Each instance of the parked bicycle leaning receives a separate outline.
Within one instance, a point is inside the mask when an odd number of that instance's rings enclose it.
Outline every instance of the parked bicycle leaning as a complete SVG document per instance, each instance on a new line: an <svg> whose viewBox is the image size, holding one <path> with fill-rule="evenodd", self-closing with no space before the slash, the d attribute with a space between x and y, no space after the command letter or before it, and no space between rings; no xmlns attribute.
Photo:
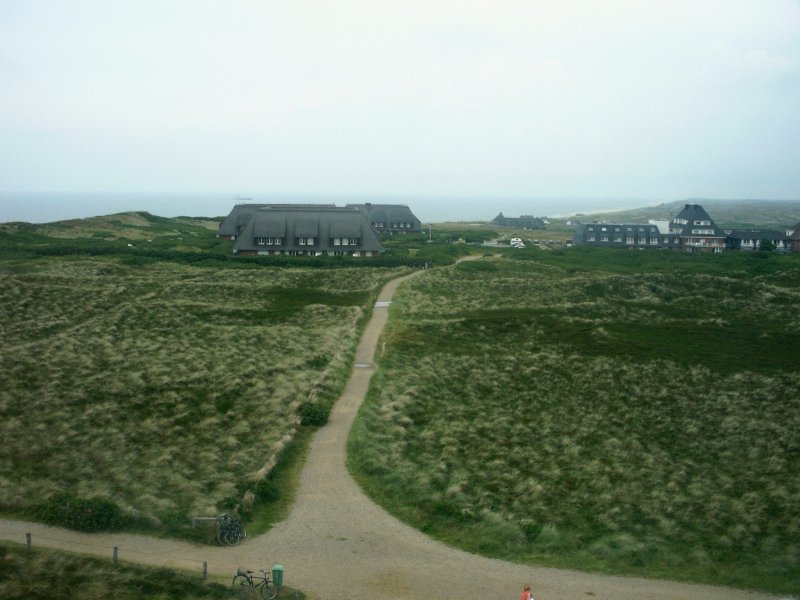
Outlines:
<svg viewBox="0 0 800 600"><path fill-rule="evenodd" d="M259 593L261 597L266 600L273 600L277 595L280 588L274 585L267 570L261 570L262 575L256 575L252 570L244 570L238 567L237 574L233 577L232 586L233 592L239 595Z"/></svg>
<svg viewBox="0 0 800 600"><path fill-rule="evenodd" d="M217 517L217 540L221 545L228 546L235 546L240 542L241 538L246 537L246 532L242 523L238 520L234 519L227 514L223 513Z"/></svg>

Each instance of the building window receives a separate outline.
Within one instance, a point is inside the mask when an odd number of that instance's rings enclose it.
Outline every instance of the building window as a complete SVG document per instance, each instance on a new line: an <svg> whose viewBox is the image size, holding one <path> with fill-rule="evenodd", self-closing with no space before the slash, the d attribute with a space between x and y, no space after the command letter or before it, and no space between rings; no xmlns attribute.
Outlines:
<svg viewBox="0 0 800 600"><path fill-rule="evenodd" d="M673 223L680 225L684 225L688 224L688 220L680 218L675 218L677 219L674 219Z"/></svg>
<svg viewBox="0 0 800 600"><path fill-rule="evenodd" d="M256 238L256 245L281 245L283 242L283 238L275 237L260 237Z"/></svg>
<svg viewBox="0 0 800 600"><path fill-rule="evenodd" d="M303 246L313 246L315 243L315 238L311 237L298 237L297 240L297 244Z"/></svg>
<svg viewBox="0 0 800 600"><path fill-rule="evenodd" d="M659 243L658 238L654 238L656 237L650 239L650 244L655 246L656 245Z"/></svg>
<svg viewBox="0 0 800 600"><path fill-rule="evenodd" d="M715 230L711 229L702 229L698 228L696 229L692 229L692 234L695 235L713 235Z"/></svg>
<svg viewBox="0 0 800 600"><path fill-rule="evenodd" d="M710 226L711 222L708 220L694 220L693 225L698 226Z"/></svg>
<svg viewBox="0 0 800 600"><path fill-rule="evenodd" d="M601 230L602 232L606 232L607 230L607 228L606 227L602 227Z"/></svg>
<svg viewBox="0 0 800 600"><path fill-rule="evenodd" d="M614 242L621 243L623 240L621 235L615 235L614 240Z"/></svg>
<svg viewBox="0 0 800 600"><path fill-rule="evenodd" d="M338 238L333 238L333 246L355 246L359 244L361 238L352 238L344 237L340 238L336 237Z"/></svg>
<svg viewBox="0 0 800 600"><path fill-rule="evenodd" d="M608 242L609 240L608 236L606 235L601 237L601 242Z"/></svg>
<svg viewBox="0 0 800 600"><path fill-rule="evenodd" d="M647 239L643 237L640 237L638 243L641 245L646 245L647 241Z"/></svg>
<svg viewBox="0 0 800 600"><path fill-rule="evenodd" d="M589 235L591 236L587 236L587 242L594 242L595 240L595 236L593 235Z"/></svg>
<svg viewBox="0 0 800 600"><path fill-rule="evenodd" d="M634 244L634 239L632 236L628 236L626 239L626 243L629 244Z"/></svg>

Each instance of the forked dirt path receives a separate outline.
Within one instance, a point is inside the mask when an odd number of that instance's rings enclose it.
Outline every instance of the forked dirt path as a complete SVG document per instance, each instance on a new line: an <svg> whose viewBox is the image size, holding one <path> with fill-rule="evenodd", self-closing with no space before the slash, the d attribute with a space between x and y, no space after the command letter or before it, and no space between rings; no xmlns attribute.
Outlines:
<svg viewBox="0 0 800 600"><path fill-rule="evenodd" d="M148 564L200 570L205 560L211 574L232 575L239 564L252 569L267 568L279 561L285 568L285 583L321 600L510 600L518 598L523 583L531 583L536 600L753 600L772 597L765 594L711 586L686 584L669 581L604 576L564 570L524 566L474 555L446 546L405 525L369 500L350 476L345 465L346 440L357 410L364 399L374 368L373 359L381 331L388 320L388 304L400 283L424 271L389 282L381 291L374 312L360 340L351 377L331 414L329 424L319 430L313 439L290 516L264 535L246 539L237 548L224 548L125 534L82 534L32 523L0 520L0 538L24 542L26 532L31 532L36 546L49 546L110 557L111 548L118 545L120 559Z"/></svg>

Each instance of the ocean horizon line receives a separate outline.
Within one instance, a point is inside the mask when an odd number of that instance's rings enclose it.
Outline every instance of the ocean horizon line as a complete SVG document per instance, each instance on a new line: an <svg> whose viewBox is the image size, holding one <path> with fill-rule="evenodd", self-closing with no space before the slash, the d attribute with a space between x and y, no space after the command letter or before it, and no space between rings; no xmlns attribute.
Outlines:
<svg viewBox="0 0 800 600"><path fill-rule="evenodd" d="M408 205L423 223L450 222L489 222L501 212L508 217L527 215L548 218L566 218L581 214L608 213L693 200L684 198L679 199L611 197L588 197L456 195L364 194L314 194L263 192L113 192L95 191L75 192L1 191L0 196L0 222L45 223L138 211L144 211L158 216L225 217L235 204L244 202L263 203L324 203L340 205L366 202Z"/></svg>

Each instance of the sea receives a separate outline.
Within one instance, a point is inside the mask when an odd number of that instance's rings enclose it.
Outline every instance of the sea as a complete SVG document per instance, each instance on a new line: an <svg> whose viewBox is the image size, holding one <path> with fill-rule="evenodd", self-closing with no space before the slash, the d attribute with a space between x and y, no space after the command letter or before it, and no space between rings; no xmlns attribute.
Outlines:
<svg viewBox="0 0 800 600"><path fill-rule="evenodd" d="M235 204L247 203L330 204L341 206L350 203L407 204L422 223L460 222L482 222L491 220L501 212L508 217L527 215L539 217L563 217L583 213L603 212L655 205L670 199L616 198L584 198L440 196L281 194L275 193L206 193L62 192L0 192L0 223L15 222L43 223L136 211L145 211L161 217L189 216L218 218L227 215Z"/></svg>

